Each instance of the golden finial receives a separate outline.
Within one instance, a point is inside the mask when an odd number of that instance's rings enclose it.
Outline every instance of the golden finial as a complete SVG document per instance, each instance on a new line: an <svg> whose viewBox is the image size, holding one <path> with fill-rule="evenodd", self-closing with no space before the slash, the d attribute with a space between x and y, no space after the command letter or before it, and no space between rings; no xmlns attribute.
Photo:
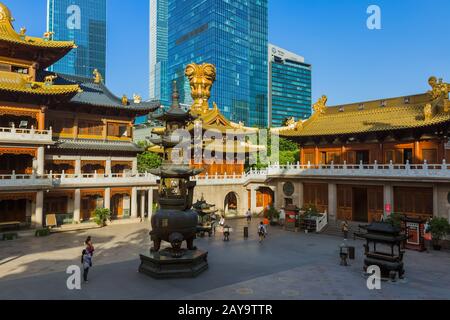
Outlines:
<svg viewBox="0 0 450 320"><path fill-rule="evenodd" d="M328 100L327 96L323 95L318 101L318 102L314 104L313 109L315 113L321 114L325 113L326 109L326 104Z"/></svg>
<svg viewBox="0 0 450 320"><path fill-rule="evenodd" d="M208 101L211 95L211 90L212 86L216 79L216 67L212 64L206 63L199 65L194 63L187 66L185 72L186 77L189 79L190 83L191 91L191 95L194 101L191 110L195 113L200 114L205 112L209 110Z"/></svg>
<svg viewBox="0 0 450 320"><path fill-rule="evenodd" d="M99 84L103 81L103 79L101 73L97 70L99 69L94 69L93 73L94 77L94 83Z"/></svg>
<svg viewBox="0 0 450 320"><path fill-rule="evenodd" d="M53 37L55 33L54 32L50 32L48 31L44 33L43 37L45 41L49 41L53 40Z"/></svg>
<svg viewBox="0 0 450 320"><path fill-rule="evenodd" d="M19 36L24 37L22 36L26 36L25 35L27 31L28 30L24 27L23 27L20 29Z"/></svg>
<svg viewBox="0 0 450 320"><path fill-rule="evenodd" d="M295 125L295 118L293 117L291 117L287 119L285 123L285 126L290 127Z"/></svg>
<svg viewBox="0 0 450 320"><path fill-rule="evenodd" d="M50 86L54 84L54 80L58 77L55 75L49 75L44 78L44 84L48 86Z"/></svg>
<svg viewBox="0 0 450 320"><path fill-rule="evenodd" d="M438 80L435 76L433 76L429 78L428 82L432 89L428 92L429 97L430 96L431 100L435 100L441 97L444 97L444 99L448 99L449 95L450 88L450 84L444 83L442 78Z"/></svg>
<svg viewBox="0 0 450 320"><path fill-rule="evenodd" d="M123 95L122 100L122 104L123 106L127 106L128 104L128 99L126 95Z"/></svg>
<svg viewBox="0 0 450 320"><path fill-rule="evenodd" d="M142 102L142 100L141 96L137 94L133 94L133 99L135 104L138 104Z"/></svg>

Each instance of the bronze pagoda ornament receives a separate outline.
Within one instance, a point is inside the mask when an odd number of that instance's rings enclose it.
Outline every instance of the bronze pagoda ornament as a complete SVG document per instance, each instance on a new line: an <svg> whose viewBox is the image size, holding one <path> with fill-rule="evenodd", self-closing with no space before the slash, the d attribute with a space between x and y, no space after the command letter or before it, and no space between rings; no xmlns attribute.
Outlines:
<svg viewBox="0 0 450 320"><path fill-rule="evenodd" d="M192 169L188 163L177 164L173 155L180 155L184 149L179 146L184 143L183 138L177 135L177 130L185 129L195 118L188 112L181 109L178 100L179 96L174 82L173 93L173 102L170 109L152 117L154 119L165 123L165 131L157 139L152 139L152 143L164 148L164 158L161 167L150 172L155 175L160 177L159 184L159 209L151 218L152 229L150 235L154 245L148 254L141 255L141 264L139 271L155 278L172 278L195 277L208 268L207 253L199 250L193 245L197 234L198 218L198 212L192 209L194 189L197 183L189 178L201 173L203 169ZM163 241L170 243L170 247L163 249L161 247ZM182 248L182 243L186 241L186 249Z"/></svg>

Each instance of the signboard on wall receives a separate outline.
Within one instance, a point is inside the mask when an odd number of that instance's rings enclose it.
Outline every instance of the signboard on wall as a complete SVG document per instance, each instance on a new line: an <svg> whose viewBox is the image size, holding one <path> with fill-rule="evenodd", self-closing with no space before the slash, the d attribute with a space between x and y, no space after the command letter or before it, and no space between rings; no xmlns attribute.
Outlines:
<svg viewBox="0 0 450 320"><path fill-rule="evenodd" d="M385 211L388 216L392 213L392 208L391 204L386 204L385 207Z"/></svg>

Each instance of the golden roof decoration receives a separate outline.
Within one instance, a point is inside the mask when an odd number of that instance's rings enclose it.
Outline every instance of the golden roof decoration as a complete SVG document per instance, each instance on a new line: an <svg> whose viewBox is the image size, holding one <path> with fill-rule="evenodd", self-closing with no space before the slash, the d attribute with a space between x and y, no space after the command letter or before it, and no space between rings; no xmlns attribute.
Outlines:
<svg viewBox="0 0 450 320"><path fill-rule="evenodd" d="M450 84L444 83L442 78L438 80L435 76L433 76L429 78L428 82L432 89L428 92L429 95L432 101L440 98L443 97L443 98L448 100L449 96L450 86Z"/></svg>
<svg viewBox="0 0 450 320"><path fill-rule="evenodd" d="M99 84L103 82L103 78L101 74L98 70L99 69L94 69L93 73L94 79L94 83Z"/></svg>
<svg viewBox="0 0 450 320"><path fill-rule="evenodd" d="M127 106L129 102L128 99L128 97L124 94L122 98L122 104L123 106Z"/></svg>
<svg viewBox="0 0 450 320"><path fill-rule="evenodd" d="M205 63L200 65L193 63L187 66L185 70L185 76L189 79L191 91L191 95L194 101L190 111L196 114L200 114L204 113L209 110L209 106L208 101L211 95L211 90L212 86L216 79L216 68L213 64Z"/></svg>
<svg viewBox="0 0 450 320"><path fill-rule="evenodd" d="M26 36L26 28L21 29L20 34L15 31L12 23L14 20L10 11L9 8L2 3L0 3L0 41L5 41L17 44L20 44L37 47L60 48L76 48L74 41L52 41L51 37L47 38L46 37L42 38Z"/></svg>
<svg viewBox="0 0 450 320"><path fill-rule="evenodd" d="M135 104L140 104L142 101L142 97L138 94L133 94L133 100Z"/></svg>
<svg viewBox="0 0 450 320"><path fill-rule="evenodd" d="M8 72L4 71L0 71L0 91L5 91L21 93L27 94L46 95L63 95L67 94L76 93L80 91L80 87L77 85L53 85L54 77L46 77L44 82L40 82L32 81L32 78L29 76L16 73Z"/></svg>
<svg viewBox="0 0 450 320"><path fill-rule="evenodd" d="M320 114L324 114L326 110L326 104L328 100L327 96L325 95L324 95L320 98L319 98L318 102L317 102L313 105L313 109L315 113Z"/></svg>

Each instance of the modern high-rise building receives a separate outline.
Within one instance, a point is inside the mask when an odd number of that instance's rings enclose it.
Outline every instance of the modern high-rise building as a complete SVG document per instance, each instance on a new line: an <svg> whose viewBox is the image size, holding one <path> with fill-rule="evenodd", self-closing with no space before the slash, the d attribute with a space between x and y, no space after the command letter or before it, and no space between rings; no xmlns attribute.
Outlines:
<svg viewBox="0 0 450 320"><path fill-rule="evenodd" d="M223 114L233 121L242 121L249 126L258 126L262 127L267 125L267 85L268 59L267 55L268 45L268 0L166 0L168 4L168 79L166 86L168 93L171 80L177 80L181 97L181 102L187 104L191 103L189 84L184 75L184 70L187 64L208 62L217 65L217 79L212 91L211 101L216 102Z"/></svg>
<svg viewBox="0 0 450 320"><path fill-rule="evenodd" d="M309 118L312 112L311 108L312 100L312 66L306 63L304 58L298 55L276 46L269 44L269 75L268 122L270 126L277 127L282 126L284 121L288 118L294 117L296 120Z"/></svg>
<svg viewBox="0 0 450 320"><path fill-rule="evenodd" d="M50 68L51 71L72 75L87 77L92 77L93 70L98 69L105 79L106 73L106 42L107 38L106 15L106 0L47 0L47 30L54 34L50 35L55 40L71 40L75 42L78 47Z"/></svg>
<svg viewBox="0 0 450 320"><path fill-rule="evenodd" d="M168 54L168 0L150 0L150 81L149 96L151 100L159 100L164 105L168 105L170 102L169 88L167 84L169 82L167 66Z"/></svg>

